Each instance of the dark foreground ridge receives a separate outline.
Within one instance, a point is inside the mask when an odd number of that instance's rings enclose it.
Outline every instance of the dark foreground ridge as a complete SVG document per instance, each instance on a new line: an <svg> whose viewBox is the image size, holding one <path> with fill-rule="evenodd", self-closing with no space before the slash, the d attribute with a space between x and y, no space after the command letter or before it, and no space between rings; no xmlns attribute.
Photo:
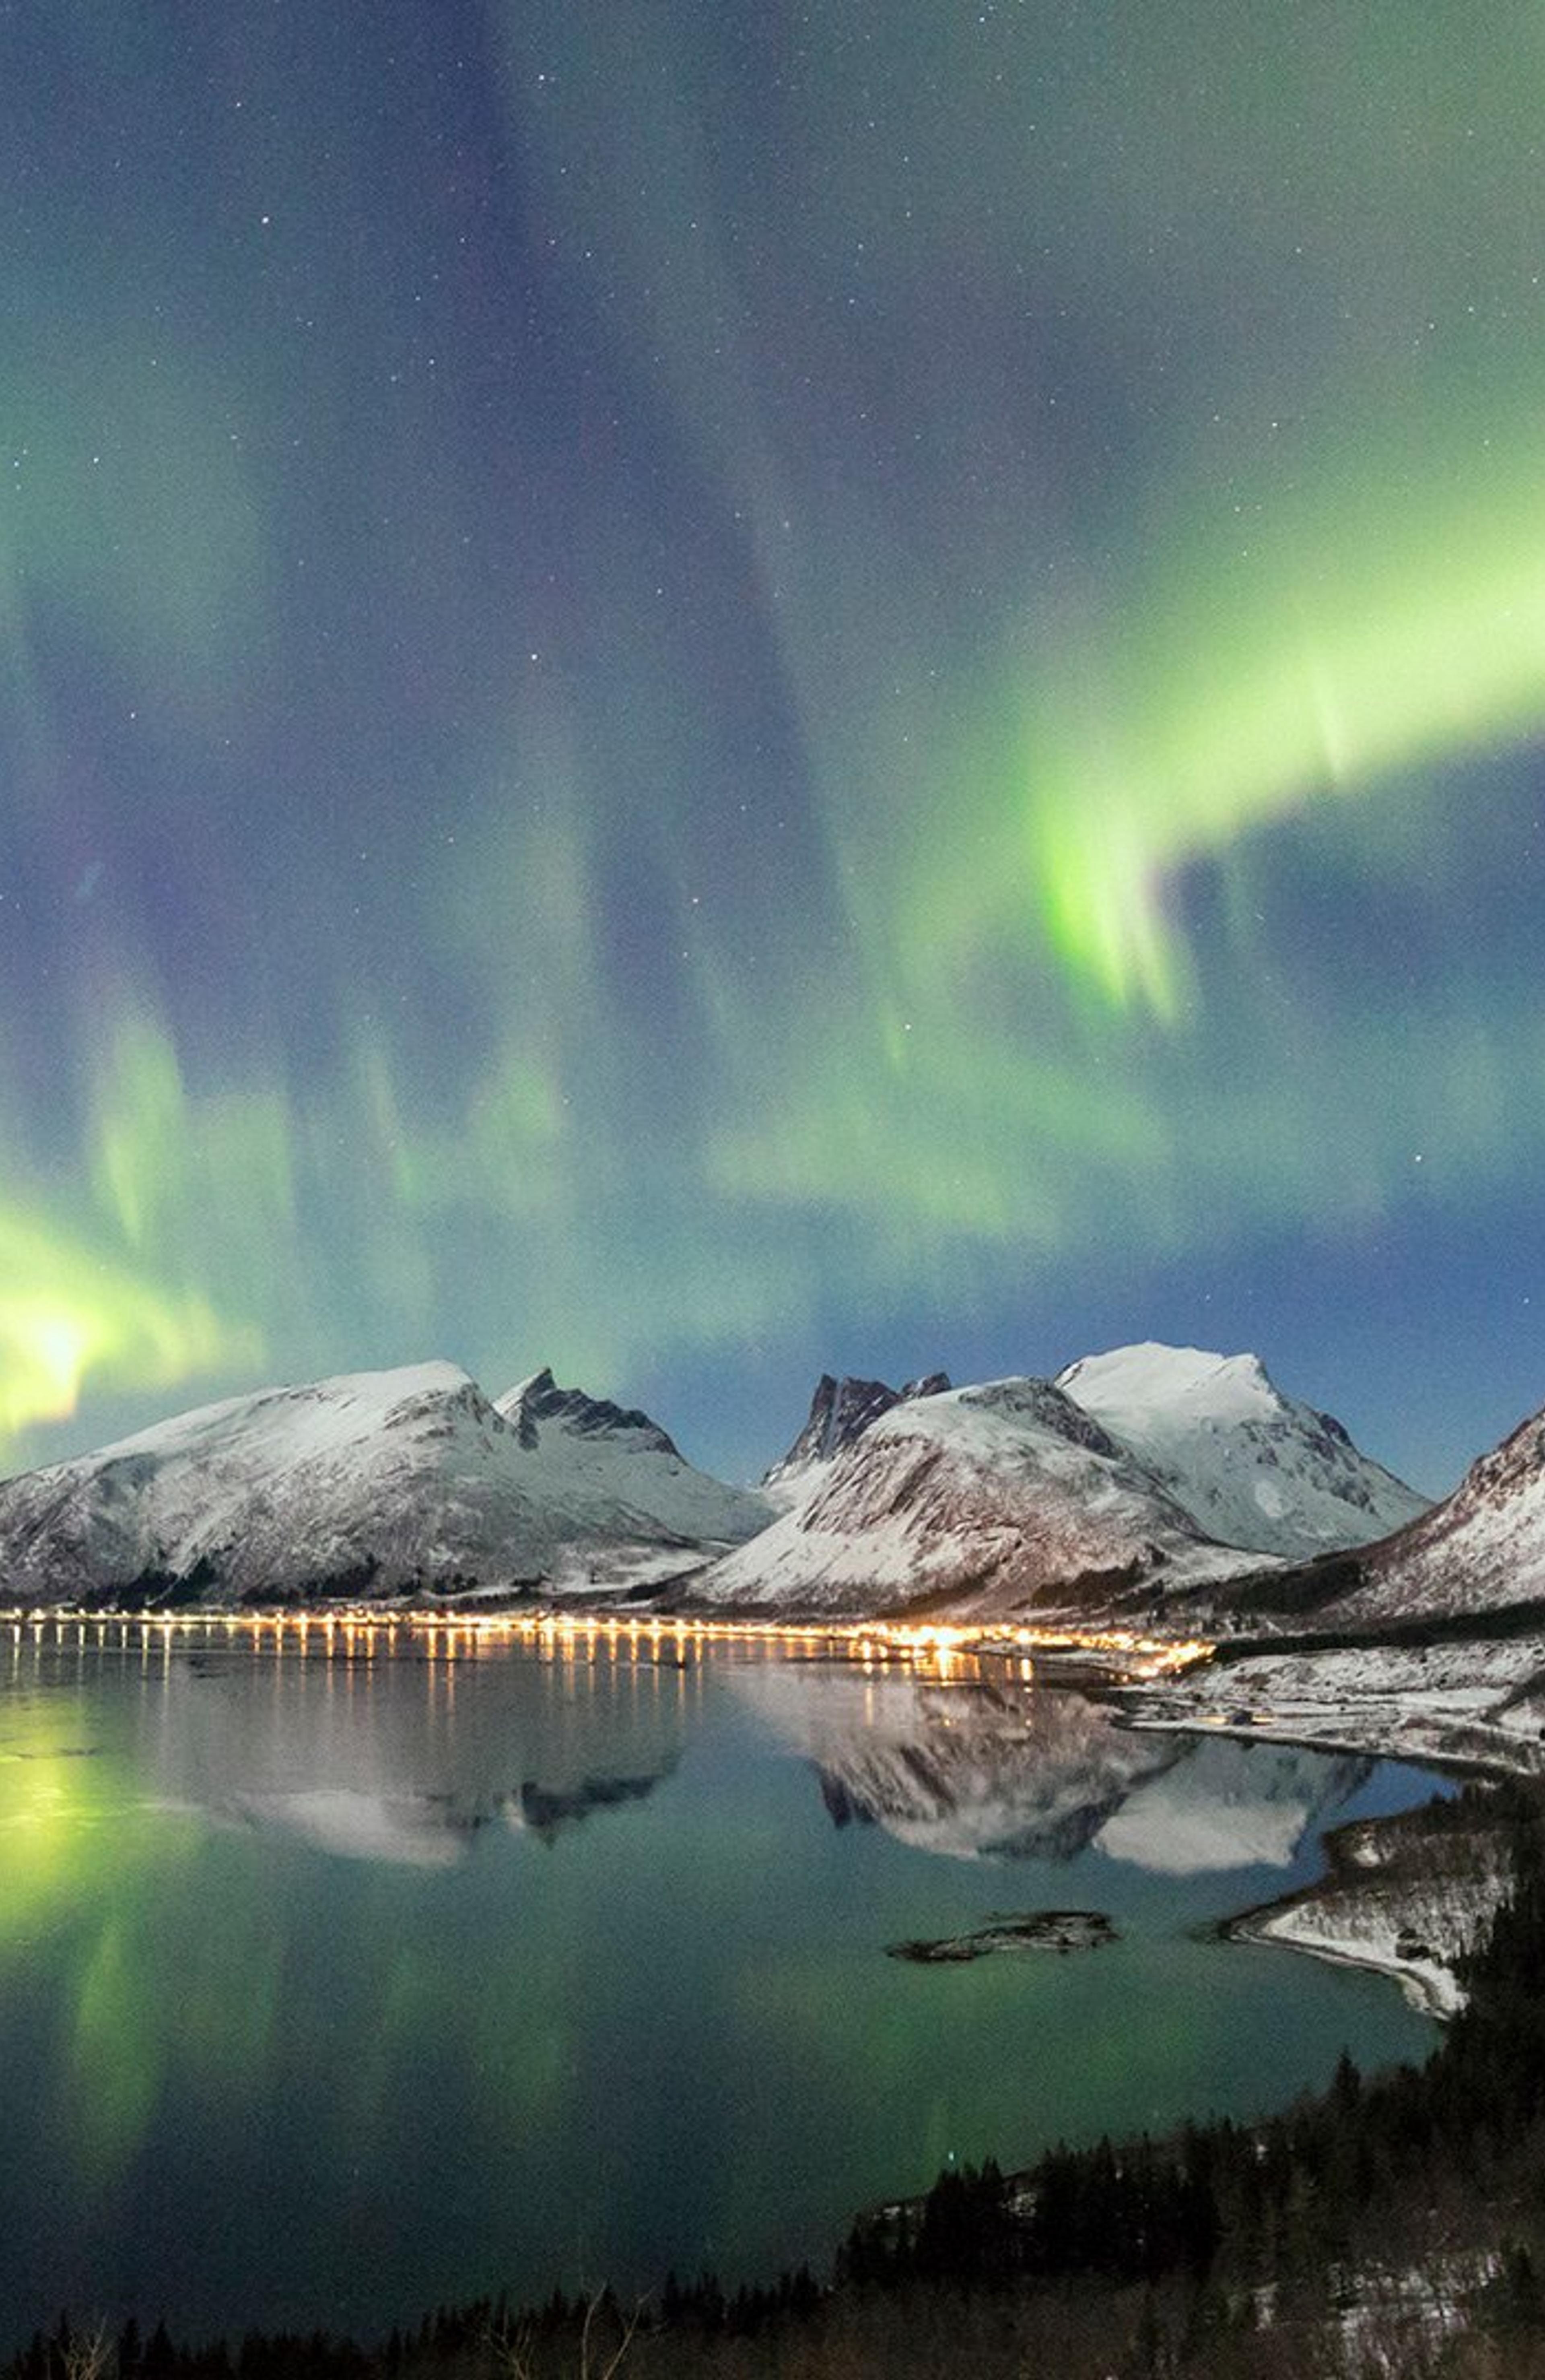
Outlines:
<svg viewBox="0 0 1545 2380"><path fill-rule="evenodd" d="M1174 2136L1052 2151L1027 2172L1007 2177L994 2166L944 2173L923 2199L874 2210L855 2223L825 2286L805 2271L728 2297L709 2277L628 2308L603 2295L517 2313L494 2300L431 2314L416 2329L368 2348L318 2333L189 2347L130 2325L117 2340L65 2321L0 2369L0 2380L600 2380L710 2374L717 2380L898 2380L957 2373L994 2380L1054 2371L1059 2380L1155 2380L1158 2374L1425 2380L1545 2375L1545 1799L1537 1786L1465 1789L1505 1845L1515 1881L1487 1940L1464 1964L1469 1999L1428 2062L1365 2081L1345 2058L1329 2090L1261 2123L1192 2125Z"/></svg>

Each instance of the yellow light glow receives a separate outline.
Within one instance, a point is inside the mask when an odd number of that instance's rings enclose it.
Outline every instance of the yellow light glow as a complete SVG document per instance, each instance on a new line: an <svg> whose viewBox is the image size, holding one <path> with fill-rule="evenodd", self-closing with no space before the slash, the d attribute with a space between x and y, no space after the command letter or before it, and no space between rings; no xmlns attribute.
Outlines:
<svg viewBox="0 0 1545 2380"><path fill-rule="evenodd" d="M325 1657L335 1650L341 1630L344 1657L375 1657L383 1635L422 1640L430 1658L452 1663L502 1642L543 1643L571 1656L577 1637L593 1646L597 1628L605 1627L613 1652L653 1663L667 1630L682 1655L687 1647L789 1648L865 1663L896 1658L923 1674L945 1677L966 1657L1001 1661L1023 1677L1034 1673L1031 1652L1107 1660L1129 1678L1146 1680L1172 1673L1211 1656L1210 1640L1165 1638L1124 1629L1037 1629L988 1622L976 1625L832 1621L818 1627L770 1620L647 1617L620 1621L611 1614L536 1611L455 1614L422 1609L382 1613L364 1606L319 1609L85 1613L69 1609L36 1609L12 1616L12 1627L61 1641L66 1630L90 1631L98 1644L156 1641L167 1654L177 1637L216 1627L248 1638L253 1647L284 1656L291 1640L304 1653L311 1628L322 1631Z"/></svg>

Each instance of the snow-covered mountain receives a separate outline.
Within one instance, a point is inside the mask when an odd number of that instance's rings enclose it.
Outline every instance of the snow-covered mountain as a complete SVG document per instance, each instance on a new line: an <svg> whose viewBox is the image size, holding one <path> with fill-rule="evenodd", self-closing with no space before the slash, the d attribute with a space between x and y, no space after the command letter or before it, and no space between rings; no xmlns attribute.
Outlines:
<svg viewBox="0 0 1545 2380"><path fill-rule="evenodd" d="M827 1464L874 1422L902 1402L948 1390L952 1384L945 1372L935 1372L894 1390L882 1381L822 1374L814 1391L808 1419L784 1457L767 1470L760 1485L782 1510L802 1500L818 1481Z"/></svg>
<svg viewBox="0 0 1545 2380"><path fill-rule="evenodd" d="M922 1606L962 1619L996 1617L1027 1609L1102 1608L1122 1591L1201 1582L1261 1565L1263 1557L1214 1546L1162 1482L1059 1388L1044 1380L1017 1378L899 1401L834 1457L807 1498L694 1583L694 1596L717 1603L862 1617Z"/></svg>
<svg viewBox="0 0 1545 2380"><path fill-rule="evenodd" d="M1368 1542L1408 1523L1426 1510L1429 1501L1358 1450L1339 1421L1280 1393L1255 1354L1233 1355L1146 1342L1080 1359L1057 1376L1056 1385L1154 1474L1206 1535L1230 1544L1300 1560L1322 1551Z"/></svg>
<svg viewBox="0 0 1545 2380"><path fill-rule="evenodd" d="M1284 1578L1282 1602L1317 1627L1382 1623L1408 1619L1479 1617L1507 1607L1545 1601L1545 1411L1532 1415L1497 1447L1476 1462L1452 1494L1402 1529L1365 1548ZM1259 1598L1269 1607L1276 1599L1267 1594Z"/></svg>
<svg viewBox="0 0 1545 2380"><path fill-rule="evenodd" d="M610 1583L645 1569L678 1572L760 1529L770 1511L763 1499L694 1471L649 1419L558 1388L540 1372L494 1405L458 1366L432 1364L258 1392L183 1415L93 1454L0 1483L0 1589L9 1599L261 1600L296 1594L370 1595L546 1584Z"/></svg>

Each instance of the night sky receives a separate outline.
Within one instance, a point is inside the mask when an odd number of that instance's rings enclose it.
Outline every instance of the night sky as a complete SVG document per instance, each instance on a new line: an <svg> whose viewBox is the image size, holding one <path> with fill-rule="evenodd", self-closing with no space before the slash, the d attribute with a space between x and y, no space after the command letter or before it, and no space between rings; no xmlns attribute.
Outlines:
<svg viewBox="0 0 1545 2380"><path fill-rule="evenodd" d="M1545 1396L1545 17L1520 0L12 0L0 7L0 1468L16 1469L245 1386L444 1354L498 1391L535 1367L652 1409L697 1461L744 1476L792 1437L816 1371L1033 1373L1136 1337L1259 1350L1284 1388L1338 1411L1366 1447L1432 1490Z"/></svg>

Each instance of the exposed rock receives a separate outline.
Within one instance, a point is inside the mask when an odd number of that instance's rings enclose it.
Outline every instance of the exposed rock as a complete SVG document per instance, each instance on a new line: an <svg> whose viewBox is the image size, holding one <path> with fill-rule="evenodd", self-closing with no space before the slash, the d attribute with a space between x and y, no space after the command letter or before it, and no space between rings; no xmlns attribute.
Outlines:
<svg viewBox="0 0 1545 2380"><path fill-rule="evenodd" d="M1047 1910L1020 1913L994 1913L983 1926L969 1934L934 1940L908 1940L887 1946L888 1956L917 1963L963 1963L989 1955L1032 1951L1067 1952L1098 1949L1119 1938L1110 1917L1100 1912Z"/></svg>
<svg viewBox="0 0 1545 2380"><path fill-rule="evenodd" d="M814 1392L808 1419L784 1457L766 1473L762 1485L782 1503L805 1491L820 1469L899 1403L935 1395L950 1389L948 1376L940 1370L909 1382L899 1391L881 1381L822 1374Z"/></svg>

